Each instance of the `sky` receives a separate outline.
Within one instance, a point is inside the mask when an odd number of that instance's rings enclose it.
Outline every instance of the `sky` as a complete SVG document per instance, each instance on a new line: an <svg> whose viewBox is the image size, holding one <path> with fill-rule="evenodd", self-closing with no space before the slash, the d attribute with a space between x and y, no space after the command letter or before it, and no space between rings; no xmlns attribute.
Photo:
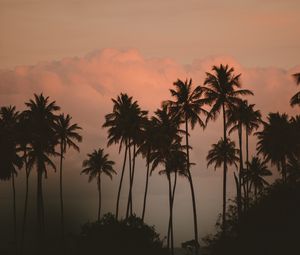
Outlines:
<svg viewBox="0 0 300 255"><path fill-rule="evenodd" d="M97 206L96 183L88 184L86 176L80 175L82 161L86 158L86 154L99 147L106 148L106 131L102 127L104 116L112 110L112 99L122 92L126 92L139 102L140 106L151 114L160 106L161 100L170 99L169 90L177 79L193 78L193 85L202 85L205 78L205 72L211 71L212 65L227 64L234 67L236 74L241 73L241 81L244 88L251 89L255 95L246 99L262 111L264 119L268 112L286 112L294 116L300 109L289 107L289 98L298 91L291 74L300 71L300 38L297 28L300 23L299 9L300 2L296 0L202 1L146 1L142 0L102 1L70 1L0 0L0 105L16 105L20 111L24 109L24 103L36 93L44 93L61 106L63 112L71 114L74 121L82 127L83 140L79 154L71 150L67 155L65 163L65 203L69 222L77 225L96 218ZM205 158L212 143L216 143L222 134L222 124L220 119L203 130L198 127L191 133L191 160L197 164L192 169L197 197L197 203L200 237L212 232L221 209L222 189L222 169L207 168ZM167 201L167 180L154 172L150 181L148 210L146 214L146 222L155 226L162 236L166 235L168 214ZM175 239L176 245L193 238L192 211L189 187L186 180L180 178L175 201ZM52 172L44 183L46 206L58 214L58 174ZM137 172L134 189L135 211L140 215L144 186L145 162L140 158L137 163ZM103 185L104 212L114 211L119 175L112 182L107 178ZM0 206L11 214L10 183L0 183ZM22 170L17 178L18 210L22 212L24 184ZM123 157L117 153L117 145L105 149L116 162L116 168L119 173ZM232 174L234 169L230 169L228 197L235 195ZM125 183L122 195L121 207L124 212L128 188ZM33 206L35 193L35 172L32 172L31 193ZM250 139L251 154L255 147L255 138ZM0 224L7 221L2 218ZM231 138L236 140L236 133Z"/></svg>

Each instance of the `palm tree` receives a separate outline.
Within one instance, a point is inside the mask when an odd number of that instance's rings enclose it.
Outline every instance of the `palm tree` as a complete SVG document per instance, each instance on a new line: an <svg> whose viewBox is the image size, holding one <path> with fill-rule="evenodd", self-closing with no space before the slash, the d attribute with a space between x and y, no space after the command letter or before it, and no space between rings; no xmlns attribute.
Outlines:
<svg viewBox="0 0 300 255"><path fill-rule="evenodd" d="M141 127L147 113L146 111L142 111L138 105L137 101L133 101L132 97L130 97L126 94L121 93L116 99L112 99L113 103L113 112L105 116L105 122L102 127L108 127L108 146L119 143L119 152L121 152L123 144L125 146L125 150L123 164L119 186L118 191L116 210L116 217L118 220L119 208L119 203L121 191L127 158L127 154L129 158L129 176L130 186L128 200L128 204L127 208L129 209L132 205L131 200L132 202L132 188L134 173L134 169L130 166L135 165L135 157L136 155L135 148L139 135ZM133 159L133 163L131 157L131 148L132 144L134 146ZM128 209L127 211L127 217L128 215Z"/></svg>
<svg viewBox="0 0 300 255"><path fill-rule="evenodd" d="M243 163L242 142L242 131L244 126L246 134L246 165L248 169L248 165L249 151L248 139L253 130L258 128L261 121L261 115L260 111L254 109L255 104L250 104L245 100L244 100L235 105L226 111L227 119L227 126L230 127L229 134L236 130L238 131L239 146L239 150L240 166L238 177L238 207L239 217L241 214L241 209L242 203L241 198L241 194L242 183L244 183L245 197L247 197L246 186L248 187L248 183L243 181L242 182L242 177L244 169Z"/></svg>
<svg viewBox="0 0 300 255"><path fill-rule="evenodd" d="M186 160L183 150L185 147L180 144L181 140L179 133L179 126L180 122L178 117L170 114L165 104L162 109L158 109L155 113L155 115L152 119L157 130L157 137L156 144L154 149L150 155L150 162L152 162L151 172L156 169L158 165L162 165L164 168L161 173L166 173L168 181L169 195L169 206L170 214L169 218L168 239L168 243L167 245L169 249L171 244L171 254L174 255L174 246L173 223L173 205L175 190L175 182L172 190L171 176L171 172L182 168L186 169L186 165L182 165ZM178 161L180 158L180 162Z"/></svg>
<svg viewBox="0 0 300 255"><path fill-rule="evenodd" d="M249 169L246 173L246 175L245 180L250 183L250 188L253 184L254 188L254 191L255 199L257 199L258 192L260 193L265 187L269 185L267 181L264 178L264 177L273 175L272 174L272 172L268 169L266 161L262 161L257 157L253 157L251 161L247 163Z"/></svg>
<svg viewBox="0 0 300 255"><path fill-rule="evenodd" d="M22 158L18 155L17 144L17 124L19 117L19 113L13 105L8 107L2 107L0 110L0 132L1 136L0 145L1 154L0 159L0 172L1 172L0 176L2 180L7 180L11 179L12 183L13 199L13 219L14 240L15 244L17 241L16 202L15 177L17 174L17 169L20 169L22 166Z"/></svg>
<svg viewBox="0 0 300 255"><path fill-rule="evenodd" d="M157 138L156 140L158 130L154 123L153 119L148 119L145 123L145 127L141 135L141 140L137 153L141 153L144 158L145 156L146 160L146 169L147 167L146 174L146 178L144 196L143 202L142 217L143 222L144 220L146 209L147 197L149 180L150 172L150 163L151 165L150 158L151 152L156 148L156 144Z"/></svg>
<svg viewBox="0 0 300 255"><path fill-rule="evenodd" d="M296 105L300 105L300 92L297 92L290 100L290 104L292 107ZM297 85L299 85L300 83L300 73L296 73L293 75L296 80Z"/></svg>
<svg viewBox="0 0 300 255"><path fill-rule="evenodd" d="M81 142L83 137L76 132L82 128L77 125L78 124L71 124L71 120L72 118L69 114L65 115L61 113L56 120L55 125L55 130L60 148L60 195L61 217L61 231L62 239L64 236L64 221L63 198L63 193L62 176L63 162L64 154L66 153L67 147L71 147L75 149L77 151L79 151L79 148L76 142Z"/></svg>
<svg viewBox="0 0 300 255"><path fill-rule="evenodd" d="M179 116L185 124L186 153L187 155L187 175L190 185L192 200L193 208L194 226L195 240L198 244L198 231L197 216L195 196L193 183L192 176L190 170L189 147L189 125L190 123L192 130L198 122L201 127L205 126L199 115L202 114L207 114L207 111L202 107L205 102L201 97L203 92L200 86L197 86L194 90L192 87L192 80L187 80L184 82L178 79L173 85L175 86L175 90L170 88L171 96L175 97L175 101L168 100L170 101L165 102L169 107L171 113ZM198 255L198 245L195 251Z"/></svg>
<svg viewBox="0 0 300 255"><path fill-rule="evenodd" d="M21 112L17 128L18 128L18 137L19 149L22 153L23 151L23 157L22 155L25 171L26 181L25 196L24 209L23 214L22 227L21 238L20 251L22 254L23 250L24 240L25 234L26 222L28 205L29 185L29 178L31 170L28 165L28 152L32 149L30 146L31 136L31 132L28 118L24 112Z"/></svg>
<svg viewBox="0 0 300 255"><path fill-rule="evenodd" d="M214 169L218 168L225 164L234 165L237 167L236 161L237 163L239 160L238 153L239 155L239 150L235 148L235 143L227 138L225 141L222 137L218 142L218 143L212 145L212 149L208 152L207 158L207 166L214 164ZM225 200L226 201L226 186L226 182L223 181L223 214L226 213L226 209L224 212L224 202ZM223 221L222 228L226 227ZM227 167L225 170L227 171ZM225 207L226 206L226 202L225 203ZM225 229L222 230L225 231ZM223 218L224 220L224 215Z"/></svg>
<svg viewBox="0 0 300 255"><path fill-rule="evenodd" d="M103 149L97 149L99 150L94 150L92 154L88 154L88 159L84 160L82 164L84 168L81 173L83 173L89 176L88 182L89 181L90 182L95 178L97 178L98 193L99 197L98 212L98 221L100 221L101 205L101 175L102 173L108 176L112 179L112 175L116 173L114 169L113 168L114 162L108 159L109 154L105 154Z"/></svg>
<svg viewBox="0 0 300 255"><path fill-rule="evenodd" d="M49 102L49 97L46 97L42 94L38 95L34 94L34 98L25 103L27 109L23 113L27 116L32 134L30 144L31 149L28 153L28 166L30 170L36 165L37 173L37 209L38 231L39 238L41 238L40 245L43 239L44 231L44 208L43 197L42 180L43 174L47 179L47 165L55 169L56 169L55 165L50 158L50 156L56 156L55 147L57 143L57 139L54 128L55 126L55 121L57 117L55 114L60 108L55 101Z"/></svg>
<svg viewBox="0 0 300 255"><path fill-rule="evenodd" d="M250 90L242 89L238 89L241 87L240 78L241 74L234 75L234 68L231 68L227 65L223 66L222 64L218 67L213 65L212 71L215 73L206 73L206 78L204 83L204 87L201 87L204 91L206 103L213 106L212 107L208 114L207 121L211 119L214 120L216 119L222 109L223 115L223 141L226 141L227 139L226 109L231 109L233 105L237 104L241 101L240 96L249 95L254 95ZM223 209L222 220L223 228L225 231L226 219L226 197L227 196L223 195ZM223 165L223 194L227 193L226 192L226 184L227 162L225 161Z"/></svg>
<svg viewBox="0 0 300 255"><path fill-rule="evenodd" d="M255 133L258 137L257 149L259 154L262 154L265 159L273 164L277 165L278 171L281 172L283 182L286 182L286 167L287 159L293 156L297 151L299 142L295 138L295 133L292 126L290 122L287 114L273 113L269 113L267 118L267 122L264 122L263 125L264 126L262 131Z"/></svg>

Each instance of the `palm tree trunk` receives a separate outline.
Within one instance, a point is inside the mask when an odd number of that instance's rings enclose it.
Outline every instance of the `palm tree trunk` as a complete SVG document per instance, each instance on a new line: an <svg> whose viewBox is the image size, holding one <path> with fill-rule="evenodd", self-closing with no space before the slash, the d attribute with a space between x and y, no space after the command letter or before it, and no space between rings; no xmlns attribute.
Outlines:
<svg viewBox="0 0 300 255"><path fill-rule="evenodd" d="M43 207L42 188L42 172L41 168L40 163L38 163L37 176L37 223L38 247L38 254L41 254L44 240L43 221Z"/></svg>
<svg viewBox="0 0 300 255"><path fill-rule="evenodd" d="M61 235L62 241L64 238L64 215L63 198L63 193L62 176L63 159L63 145L61 141L60 147L61 151L60 160L60 198L61 220Z"/></svg>
<svg viewBox="0 0 300 255"><path fill-rule="evenodd" d="M189 146L188 135L189 137L188 128L188 120L186 115L185 118L186 137L186 144L187 162L187 170L188 178L190 185L191 192L192 198L193 211L194 223L194 230L196 246L195 249L195 254L198 255L198 243L199 245L198 238L198 227L197 220L196 203L195 198L194 189L191 172L190 173L190 169L189 150Z"/></svg>
<svg viewBox="0 0 300 255"><path fill-rule="evenodd" d="M249 133L247 125L246 128L246 169L248 174L249 166L248 168L249 160ZM246 187L247 187L246 190L246 210L248 210L249 206L249 194L250 192L249 188L249 184L247 180Z"/></svg>
<svg viewBox="0 0 300 255"><path fill-rule="evenodd" d="M27 158L26 152L24 153L25 163L26 181L25 199L24 209L22 225L21 243L21 247L20 248L21 254L23 253L24 239L25 235L26 221L27 215L28 201L29 183L29 172L27 160L26 158Z"/></svg>
<svg viewBox="0 0 300 255"><path fill-rule="evenodd" d="M169 173L167 173L168 178L169 194L169 210L170 208L169 222L170 228L168 230L170 229L170 233L168 233L168 239L170 240L171 246L170 254L173 255L174 255L174 244L173 227L173 200L172 191L171 178Z"/></svg>
<svg viewBox="0 0 300 255"><path fill-rule="evenodd" d="M129 149L128 147L129 151L129 192L130 194L131 181L132 169L131 162L132 164L131 159L131 151L130 140L129 143ZM130 196L128 196L127 206L126 213L126 220L129 216L130 206Z"/></svg>
<svg viewBox="0 0 300 255"><path fill-rule="evenodd" d="M134 143L133 148L133 152L132 165L132 169L130 179L130 184L128 200L129 206L128 204L129 208L130 215L131 217L133 212L132 208L133 204L132 195L133 182L134 178L135 168L136 150L136 146Z"/></svg>
<svg viewBox="0 0 300 255"><path fill-rule="evenodd" d="M177 173L175 170L174 185L173 183L172 199L172 213L173 211L174 205L174 201L175 193L177 182ZM170 236L171 230L173 233L172 235L174 235L173 229L173 222L169 221L171 220L169 218L168 233L168 239ZM172 218L173 220L173 217Z"/></svg>
<svg viewBox="0 0 300 255"><path fill-rule="evenodd" d="M223 205L222 222L222 227L224 234L226 231L226 194L227 170L227 161L225 156L224 160L223 169ZM225 107L223 102L222 106L223 110L223 116L224 140L225 141L227 140L226 127L226 120Z"/></svg>
<svg viewBox="0 0 300 255"><path fill-rule="evenodd" d="M119 205L121 191L123 180L125 170L127 155L128 146L126 141L125 150L123 164L122 170L121 177L118 190L117 202L116 209L116 218L118 221Z"/></svg>
<svg viewBox="0 0 300 255"><path fill-rule="evenodd" d="M238 134L239 140L239 154L240 160L239 158L240 164L239 174L238 189L237 197L238 201L238 219L239 221L241 217L242 207L242 196L241 198L242 192L242 180L243 162L242 145L242 127L240 123L239 124Z"/></svg>
<svg viewBox="0 0 300 255"><path fill-rule="evenodd" d="M13 226L14 232L14 243L16 248L17 246L17 233L16 212L16 194L15 185L14 172L13 170L11 174L12 178L12 183L13 199L13 220L14 228Z"/></svg>
<svg viewBox="0 0 300 255"><path fill-rule="evenodd" d="M99 201L98 206L98 221L100 221L101 207L101 182L100 171L98 174L98 183L97 181L98 187L98 192L99 198L98 203Z"/></svg>
<svg viewBox="0 0 300 255"><path fill-rule="evenodd" d="M146 206L147 195L148 189L149 176L150 168L150 149L148 149L147 156L147 165L146 180L144 196L143 206L142 215L142 221L144 221Z"/></svg>

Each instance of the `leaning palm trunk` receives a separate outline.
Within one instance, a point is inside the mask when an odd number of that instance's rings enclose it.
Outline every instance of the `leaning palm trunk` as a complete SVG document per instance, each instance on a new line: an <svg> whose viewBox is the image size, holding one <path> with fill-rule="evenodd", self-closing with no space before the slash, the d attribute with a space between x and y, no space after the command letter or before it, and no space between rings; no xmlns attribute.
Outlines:
<svg viewBox="0 0 300 255"><path fill-rule="evenodd" d="M171 244L171 248L170 251L171 255L174 255L174 244L173 227L173 199L172 192L171 177L169 173L167 173L168 182L169 192L169 211L170 209L169 221L168 236L168 240L170 240L171 241L167 241Z"/></svg>
<svg viewBox="0 0 300 255"><path fill-rule="evenodd" d="M223 233L227 232L226 231L226 191L227 173L227 163L226 156L224 157L223 170L223 204L222 221L222 225ZM226 126L226 121L225 108L224 104L222 104L223 112L223 117L224 139L225 143L227 141Z"/></svg>
<svg viewBox="0 0 300 255"><path fill-rule="evenodd" d="M146 180L144 196L143 206L142 215L142 220L144 221L146 206L147 197L148 187L149 180L150 164L150 149L148 149L147 156L147 165Z"/></svg>
<svg viewBox="0 0 300 255"><path fill-rule="evenodd" d="M100 171L98 174L98 178L97 182L98 186L98 196L99 194L98 200L99 198L98 203L99 201L98 206L98 221L100 221L101 207L101 180Z"/></svg>
<svg viewBox="0 0 300 255"><path fill-rule="evenodd" d="M40 163L37 170L37 225L38 245L38 254L42 254L42 248L44 244L44 214L43 203L42 184L42 168Z"/></svg>
<svg viewBox="0 0 300 255"><path fill-rule="evenodd" d="M195 250L195 254L198 255L198 243L199 245L198 238L198 229L197 218L196 205L194 189L191 172L190 173L190 168L189 151L189 147L188 134L189 136L188 129L188 120L186 116L185 120L186 132L185 138L186 136L186 142L187 160L187 172L188 178L190 185L191 193L192 197L193 213L194 221L194 225L195 243L196 241Z"/></svg>
<svg viewBox="0 0 300 255"><path fill-rule="evenodd" d="M130 183L128 199L127 210L129 215L132 216L133 212L132 206L133 208L132 201L132 190L134 177L135 169L136 150L136 146L134 143L133 148L132 165L132 169L130 175Z"/></svg>
<svg viewBox="0 0 300 255"><path fill-rule="evenodd" d="M129 153L129 191L130 193L131 181L132 171L132 167L131 163L132 165L131 159L132 161L131 155L131 151L130 140L129 142L129 149L128 147ZM130 196L128 196L127 204L126 215L126 220L129 216L130 204Z"/></svg>
<svg viewBox="0 0 300 255"><path fill-rule="evenodd" d="M60 198L61 220L61 235L62 241L64 238L64 214L63 197L63 193L62 176L63 159L63 145L61 141L60 150L61 148L60 163Z"/></svg>
<svg viewBox="0 0 300 255"><path fill-rule="evenodd" d="M126 163L128 147L127 142L126 143L124 157L122 170L121 177L118 190L117 202L116 209L116 219L118 219L119 208L119 204L121 191L123 180L124 174Z"/></svg>
<svg viewBox="0 0 300 255"><path fill-rule="evenodd" d="M242 146L242 126L240 122L239 125L238 131L239 143L239 156L240 166L238 178L237 196L238 214L238 219L239 221L241 217L242 207L242 179L243 163Z"/></svg>
<svg viewBox="0 0 300 255"><path fill-rule="evenodd" d="M17 228L16 223L17 225L16 220L16 194L15 185L14 172L12 170L12 183L13 199L13 215L14 237L14 241L16 248L17 246Z"/></svg>
<svg viewBox="0 0 300 255"><path fill-rule="evenodd" d="M177 182L177 172L175 172L175 176L174 181L172 193L172 212L173 214L174 202L175 193ZM170 242L170 237L172 232L172 235L174 235L173 228L173 215L172 217L172 221L171 223L171 218L169 219L168 232L168 242Z"/></svg>
<svg viewBox="0 0 300 255"><path fill-rule="evenodd" d="M251 186L249 182L250 181L246 181L245 186L246 186L245 199L245 210L247 211L249 207L249 204L250 200L249 202L250 196ZM249 161L249 133L248 135L249 131L247 126L246 129L246 168L247 174L249 170L249 165L248 167Z"/></svg>
<svg viewBox="0 0 300 255"><path fill-rule="evenodd" d="M24 153L25 163L26 181L25 201L24 208L23 219L22 226L21 243L21 248L20 246L21 253L22 255L24 243L25 232L26 224L27 213L28 203L29 182L29 171L27 162L26 157L26 152Z"/></svg>

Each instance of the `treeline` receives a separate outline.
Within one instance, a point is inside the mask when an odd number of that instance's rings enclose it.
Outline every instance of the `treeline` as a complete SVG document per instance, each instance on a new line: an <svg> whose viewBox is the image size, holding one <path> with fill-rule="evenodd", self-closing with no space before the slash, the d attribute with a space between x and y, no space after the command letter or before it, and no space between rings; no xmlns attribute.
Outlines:
<svg viewBox="0 0 300 255"><path fill-rule="evenodd" d="M177 80L170 91L171 99L165 100L152 116L140 107L137 101L122 92L116 99L112 99L113 105L112 112L106 115L103 127L107 128L108 136L107 146L118 145L119 153L124 154L116 202L115 220L119 220L120 196L125 176L126 164L129 170L128 176L129 188L127 200L125 219L138 215L144 220L147 209L148 187L151 173L157 169L167 179L169 203L169 218L167 236L167 244L170 254L174 255L173 207L178 176L185 178L190 187L192 202L192 214L194 221L194 240L191 242L196 255L199 253L199 243L196 202L190 157L190 131L198 126L203 129L220 116L223 122L223 128L220 132L221 139L213 144L207 155L207 165L212 165L216 168L223 167L223 204L221 230L225 236L228 228L226 216L228 207L226 203L227 171L230 166L235 167L237 219L241 219L247 212L253 201L259 198L268 183L264 178L271 175L267 162L275 164L281 174L283 182L299 181L299 168L300 116L290 118L287 114L269 113L265 122L259 110L255 109L255 105L248 102L244 97L254 95L252 91L241 88L240 74L236 75L233 68L223 64L213 67L211 72L207 72L202 86L193 86L191 79L183 81ZM79 125L73 123L70 115L60 114L60 107L53 101L41 94L26 102L24 111L18 112L14 106L2 107L0 113L0 176L2 180L11 180L13 189L14 221L14 238L16 246L23 250L26 224L29 180L32 169L37 169L37 218L39 245L44 243L44 207L42 179L47 177L48 168L59 168L60 180L61 236L62 243L65 235L64 226L63 193L63 162L67 148L79 150L78 143L82 141ZM114 163L105 152L103 148L96 148L83 163L82 173L89 175L89 181L96 179L99 197L97 220L101 221L101 182L103 173L111 178L115 174ZM26 173L26 192L20 244L17 245L15 187L15 180L18 169L24 169ZM134 211L133 187L134 183L136 159L140 154L146 160L145 179L145 187L142 213ZM254 134L258 137L257 151L250 155L249 150L249 138ZM300 91L291 100L291 106L300 104ZM238 147L230 138L234 132L238 134ZM54 165L53 157L60 157L59 166ZM300 75L296 74L297 83L300 84ZM245 131L245 142L242 136ZM261 126L261 131L255 132Z"/></svg>

